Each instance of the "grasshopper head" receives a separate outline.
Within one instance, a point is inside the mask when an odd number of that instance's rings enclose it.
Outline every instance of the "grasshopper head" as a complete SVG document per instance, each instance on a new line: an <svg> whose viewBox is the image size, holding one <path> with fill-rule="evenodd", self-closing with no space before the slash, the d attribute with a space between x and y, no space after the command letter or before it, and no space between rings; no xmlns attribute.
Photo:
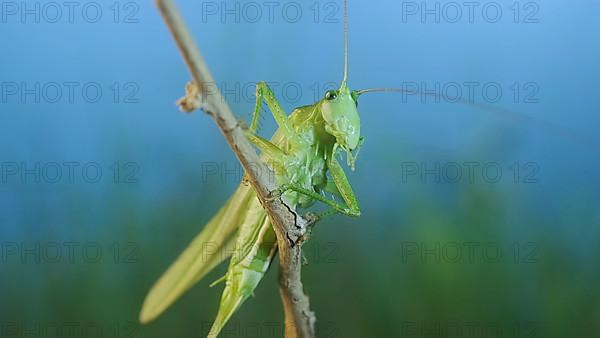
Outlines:
<svg viewBox="0 0 600 338"><path fill-rule="evenodd" d="M333 136L336 141L333 150L335 156L337 149L341 149L346 152L348 165L354 170L354 166L358 153L358 149L362 143L362 139L360 135L360 119L357 108L360 91L350 91L347 85L348 73L348 29L347 0L344 0L344 75L339 90L328 90L321 102L321 110L324 121L324 126L325 132Z"/></svg>
<svg viewBox="0 0 600 338"><path fill-rule="evenodd" d="M358 148L360 139L360 119L357 108L358 102L357 100L358 96L348 88L344 80L340 89L327 91L322 102L322 113L325 123L325 131L329 134L335 137L338 148L339 147L347 153L349 165L354 166L355 156L352 152Z"/></svg>

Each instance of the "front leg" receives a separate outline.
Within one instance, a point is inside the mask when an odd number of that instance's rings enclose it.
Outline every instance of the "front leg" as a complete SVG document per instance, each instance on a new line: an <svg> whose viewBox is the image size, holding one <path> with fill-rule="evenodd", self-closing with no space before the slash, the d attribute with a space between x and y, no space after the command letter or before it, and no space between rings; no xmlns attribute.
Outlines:
<svg viewBox="0 0 600 338"><path fill-rule="evenodd" d="M353 217L358 217L361 213L356 197L344 172L343 169L335 158L331 157L328 161L328 167L339 196L341 196L345 203L343 203L330 199L315 192L293 184L284 184L278 189L282 193L288 190L292 190L310 197L322 202L333 208L334 211ZM327 190L331 191L333 187L329 186L328 185ZM332 214L331 212L327 212L326 215Z"/></svg>
<svg viewBox="0 0 600 338"><path fill-rule="evenodd" d="M297 185L288 183L281 185L274 195L275 197L280 196L287 191L293 191L307 196L324 203L332 208L333 211L338 212L344 214L348 216L356 217L360 216L360 210L356 211L356 209L351 208L344 204L328 198L319 194L319 193L309 190ZM331 214L328 211L327 214Z"/></svg>
<svg viewBox="0 0 600 338"><path fill-rule="evenodd" d="M249 132L253 134L257 132L262 106L263 99L265 101L278 125L283 131L289 143L298 144L300 140L299 137L293 128L291 122L272 91L263 80L256 85L256 102L250 127Z"/></svg>
<svg viewBox="0 0 600 338"><path fill-rule="evenodd" d="M283 150L279 147L273 143L249 131L246 132L246 136L250 142L254 145L263 153L269 158L277 163L282 164L289 160L290 156Z"/></svg>
<svg viewBox="0 0 600 338"><path fill-rule="evenodd" d="M332 156L327 160L328 164L328 168L330 172L336 187L338 191L345 203L346 208L344 214L355 217L359 217L361 213L359 205L355 195L345 173L343 169L339 163L335 158L335 156Z"/></svg>

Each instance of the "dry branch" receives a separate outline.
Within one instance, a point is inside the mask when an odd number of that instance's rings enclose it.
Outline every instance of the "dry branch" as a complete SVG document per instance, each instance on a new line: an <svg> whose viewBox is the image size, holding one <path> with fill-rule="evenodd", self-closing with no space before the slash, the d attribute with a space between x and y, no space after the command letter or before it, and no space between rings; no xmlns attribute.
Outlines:
<svg viewBox="0 0 600 338"><path fill-rule="evenodd" d="M266 178L274 176L263 174L270 173L270 169L259 158L256 152L247 139L237 120L220 92L217 90L209 95L204 95L199 107L213 118L243 167L250 183L257 193L258 197L271 220L277 237L280 261L279 279L280 293L284 307L285 319L286 337L314 337L314 325L316 320L314 314L310 309L308 297L304 294L301 279L301 272L302 260L301 246L311 221L299 215L279 198L272 198L272 192L277 190L276 183ZM206 83L215 83L206 64L172 0L156 0L158 6L195 81L195 87L188 87L186 92L191 93L201 90ZM192 103L186 100L182 108L189 110L195 107Z"/></svg>

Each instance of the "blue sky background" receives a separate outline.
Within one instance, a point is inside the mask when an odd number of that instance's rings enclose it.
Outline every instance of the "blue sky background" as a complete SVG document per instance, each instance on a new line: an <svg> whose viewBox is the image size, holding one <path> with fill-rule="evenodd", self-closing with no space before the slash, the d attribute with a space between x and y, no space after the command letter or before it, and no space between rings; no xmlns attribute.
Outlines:
<svg viewBox="0 0 600 338"><path fill-rule="evenodd" d="M352 265L325 266L352 277L352 269L371 271L373 284L387 290L382 284L400 241L490 239L505 243L536 242L546 254L542 264L573 267L573 280L557 281L551 293L571 288L582 295L571 299L591 316L600 315L597 304L585 303L585 295L597 295L597 288L585 283L598 279L597 263L599 182L596 172L600 150L597 81L600 74L600 28L595 16L600 6L595 1L518 2L518 17L512 2L480 2L470 23L466 6L454 24L454 2L440 2L440 19L406 12L422 2L376 1L349 1L350 87L397 87L423 82L428 88L450 84L478 83L474 99L492 109L484 108L397 94L365 94L360 103L363 136L367 139L351 181L363 209L362 219L337 217L323 223L322 241L336 241ZM1 278L30 277L23 284L2 289L0 309L9 320L72 318L83 312L89 319L100 313L103 320L134 321L146 290L239 183L234 177L206 176L206 164L215 163L234 169L237 163L212 121L204 113L181 114L173 102L182 95L189 74L155 7L150 1L118 2L119 14L112 2L78 2L71 23L65 6L57 21L47 1L40 2L40 22L31 14L21 17L20 2L2 1L0 75L2 86L0 115L0 159L5 180L0 183L0 238L5 242L85 241L138 243L141 263L133 266L44 266L6 263ZM319 99L328 83L342 80L343 58L341 2L320 1L313 3L277 2L271 23L264 2L239 2L240 23L231 14L221 18L220 2L177 1L218 83L225 88L245 88L226 96L237 115L248 120L253 106L253 83L262 80L279 85L274 90L286 111ZM403 178L407 164L443 165L463 162L496 163L503 171L498 183L490 183L476 172L475 182L421 179L419 174ZM96 163L103 171L98 183L90 183L77 170L72 183L64 175L55 183L17 174L5 176L14 163L30 168L63 162ZM538 294L522 297L524 290L534 290L543 272L510 272L523 274L522 286L503 294L516 297L505 312L521 318L517 308L544 324L550 309L539 304L558 304ZM374 300L330 320L365 336L398 332L391 323L355 319L374 304L383 313L406 317L406 311ZM197 317L187 312L203 306L190 300L141 337L180 325L189 329L178 333L187 337ZM306 287L317 301L317 313L327 313L328 304L344 304L335 293L327 300L335 282L317 287L319 279ZM40 102L31 94L21 97L21 84L32 87L59 83L63 96L54 103L40 91ZM276 291L262 290L266 300L240 320L257 320L264 311L279 312ZM211 305L197 314L204 321L211 321L219 292L202 286L196 295L211 294ZM87 102L80 89L91 82L103 90L98 102ZM454 312L464 301L432 298L442 314ZM480 89L490 83L503 90L498 102L488 102ZM88 304L84 312L74 298L52 298L70 289ZM265 136L275 130L271 117L263 119ZM73 103L68 99L67 82L77 82ZM496 23L488 23L496 6L503 10ZM96 23L89 23L97 6L103 10ZM489 287L508 285L502 279L489 280ZM532 169L537 183L522 183ZM59 303L63 315L40 314L56 308ZM292 22L294 7L303 10L297 22ZM357 256L389 262L374 265ZM513 84L518 83L520 97L515 101ZM401 305L420 313L415 303ZM295 101L293 88L301 88L301 95ZM94 7L85 15L80 12L85 5ZM61 274L68 282L47 277ZM533 103L523 102L534 90ZM484 17L481 8L494 5ZM120 165L116 184L114 162ZM514 184L514 163L520 176ZM435 8L436 2L426 1L427 8ZM479 282L465 277L464 285ZM130 173L133 183L122 183ZM256 18L256 5L264 12ZM287 17L281 10L291 5ZM37 288L31 294L24 285Z"/></svg>

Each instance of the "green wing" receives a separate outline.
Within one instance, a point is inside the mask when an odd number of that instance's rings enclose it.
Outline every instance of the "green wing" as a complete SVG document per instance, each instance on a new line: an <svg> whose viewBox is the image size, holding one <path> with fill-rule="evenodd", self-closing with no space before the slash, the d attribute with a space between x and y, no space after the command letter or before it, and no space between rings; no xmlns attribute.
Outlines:
<svg viewBox="0 0 600 338"><path fill-rule="evenodd" d="M216 318L208 335L209 338L217 337L230 318L253 293L269 267L277 247L276 236L266 213L256 197L249 203L250 207L246 216L240 226L236 240L235 253L231 259L228 271L224 279L226 284L222 294L219 310Z"/></svg>
<svg viewBox="0 0 600 338"><path fill-rule="evenodd" d="M248 208L248 204L255 196L255 192L251 187L241 184L229 200L209 222L155 284L145 298L140 315L140 322L145 323L150 322L158 316L185 292L231 254L231 250L227 250L228 245L234 241L234 235L239 225L244 219Z"/></svg>

